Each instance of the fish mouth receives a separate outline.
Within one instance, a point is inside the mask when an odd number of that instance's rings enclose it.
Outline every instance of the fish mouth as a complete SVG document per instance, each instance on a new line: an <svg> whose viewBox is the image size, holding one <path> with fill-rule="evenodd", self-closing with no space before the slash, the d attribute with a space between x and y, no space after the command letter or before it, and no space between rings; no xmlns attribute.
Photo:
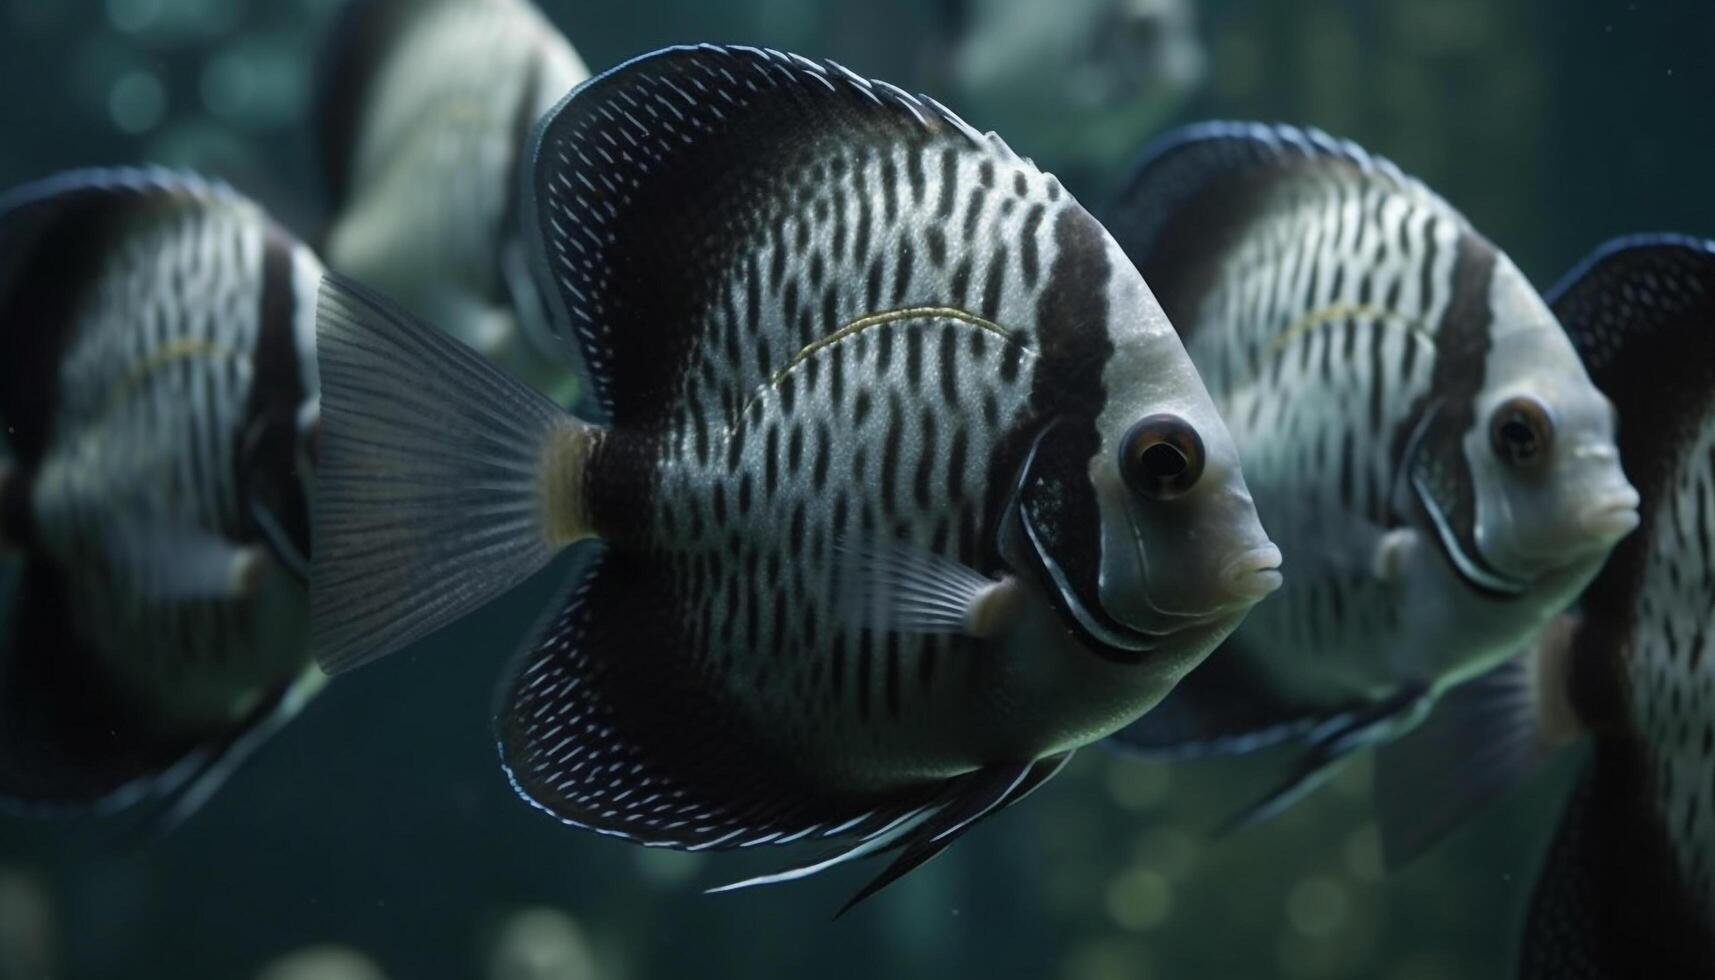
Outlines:
<svg viewBox="0 0 1715 980"><path fill-rule="evenodd" d="M1228 561L1221 569L1219 577L1228 592L1240 603L1253 604L1274 592L1284 583L1280 569L1282 557L1278 548L1271 543L1247 551Z"/></svg>
<svg viewBox="0 0 1715 980"><path fill-rule="evenodd" d="M1642 520L1638 508L1641 498L1635 489L1629 489L1613 494L1583 510L1577 520L1578 527L1585 534L1605 544L1619 540L1637 528Z"/></svg>

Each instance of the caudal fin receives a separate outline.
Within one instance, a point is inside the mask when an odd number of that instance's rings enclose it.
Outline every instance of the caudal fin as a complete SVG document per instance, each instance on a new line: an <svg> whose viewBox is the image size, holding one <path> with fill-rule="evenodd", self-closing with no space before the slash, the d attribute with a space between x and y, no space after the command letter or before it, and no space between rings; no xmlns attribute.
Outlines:
<svg viewBox="0 0 1715 980"><path fill-rule="evenodd" d="M468 347L413 319L358 285L332 276L324 278L316 315L322 422L311 566L312 643L318 660L328 672L345 670L399 649L485 604L541 568L561 546L584 534L574 500L592 431L540 394L491 365Z"/></svg>

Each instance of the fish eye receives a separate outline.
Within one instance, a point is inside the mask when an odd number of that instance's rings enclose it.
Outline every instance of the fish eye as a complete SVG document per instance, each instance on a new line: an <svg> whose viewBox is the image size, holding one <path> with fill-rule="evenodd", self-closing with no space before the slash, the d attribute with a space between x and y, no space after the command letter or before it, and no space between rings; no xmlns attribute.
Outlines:
<svg viewBox="0 0 1715 980"><path fill-rule="evenodd" d="M1525 468L1533 466L1545 459L1552 444L1553 423L1547 408L1534 398L1520 396L1510 399L1498 406L1491 418L1490 427L1491 444L1496 455L1514 467Z"/></svg>
<svg viewBox="0 0 1715 980"><path fill-rule="evenodd" d="M1158 414L1144 418L1132 427L1122 443L1120 465L1122 477L1133 491L1143 496L1165 500L1181 495L1195 486L1203 471L1205 458L1203 443L1193 426L1175 415Z"/></svg>

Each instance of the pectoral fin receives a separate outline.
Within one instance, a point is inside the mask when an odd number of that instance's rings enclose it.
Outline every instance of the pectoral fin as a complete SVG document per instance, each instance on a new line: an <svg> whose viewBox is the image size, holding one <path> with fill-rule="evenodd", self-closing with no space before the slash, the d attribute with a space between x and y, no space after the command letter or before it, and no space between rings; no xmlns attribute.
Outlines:
<svg viewBox="0 0 1715 980"><path fill-rule="evenodd" d="M1503 793L1530 776L1548 757L1580 731L1565 687L1574 618L1562 615L1533 644L1493 670L1442 694L1424 723L1381 749L1377 756L1374 792L1385 866L1391 871L1405 866Z"/></svg>
<svg viewBox="0 0 1715 980"><path fill-rule="evenodd" d="M114 570L129 591L147 600L157 602L178 602L205 599L228 600L250 595L267 567L267 555L260 547L235 544L213 531L195 527L161 526L140 520L115 522L109 529L107 543Z"/></svg>
<svg viewBox="0 0 1715 980"><path fill-rule="evenodd" d="M842 615L849 625L879 632L960 634L987 638L1004 628L1015 613L1021 587L1015 579L994 580L969 567L905 542L844 538L836 546L835 588Z"/></svg>

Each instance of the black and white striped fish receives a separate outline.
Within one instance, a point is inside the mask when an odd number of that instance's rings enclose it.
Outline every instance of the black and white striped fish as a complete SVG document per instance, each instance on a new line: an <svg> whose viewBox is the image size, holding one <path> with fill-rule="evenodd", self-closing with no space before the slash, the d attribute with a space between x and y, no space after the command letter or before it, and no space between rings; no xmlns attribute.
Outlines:
<svg viewBox="0 0 1715 980"><path fill-rule="evenodd" d="M1146 157L1108 222L1159 297L1233 432L1263 520L1294 569L1286 588L1256 610L1215 659L1120 741L1169 756L1241 752L1294 740L1306 751L1281 785L1239 821L1264 818L1315 788L1353 749L1394 740L1443 700L1437 715L1457 727L1463 716L1441 696L1503 662L1579 594L1615 542L1635 527L1637 495L1625 479L1613 444L1613 407L1591 383L1559 323L1518 269L1446 202L1388 162L1317 132L1249 124L1211 123L1173 133ZM1402 860L1444 828L1416 825L1422 814L1393 804L1386 756L1378 762L1378 796L1390 863ZM1422 768L1413 758L1395 771L1409 782Z"/></svg>
<svg viewBox="0 0 1715 980"><path fill-rule="evenodd" d="M1514 729L1542 745L1580 733L1594 735L1594 754L1566 810L1537 887L1521 950L1521 976L1533 979L1715 976L1715 441L1715 243L1672 236L1646 236L1610 242L1579 266L1549 296L1599 386L1621 412L1620 452L1642 498L1640 532L1620 544L1584 596L1572 628L1553 631L1538 648L1538 697L1515 702Z"/></svg>
<svg viewBox="0 0 1715 980"><path fill-rule="evenodd" d="M567 823L654 846L699 850L838 839L837 855L760 881L797 877L878 850L902 852L861 898L936 854L977 820L1024 797L1083 746L1145 712L1279 582L1278 554L1261 530L1224 426L1149 290L1099 224L1049 176L934 103L829 64L751 48L703 46L648 54L580 87L545 119L534 140L529 205L543 284L593 387L594 417L575 418L470 352L334 279L324 286L317 320L326 413L311 592L315 648L333 671L392 651L479 606L581 539L586 566L502 686L497 724L505 768L526 799Z"/></svg>
<svg viewBox="0 0 1715 980"><path fill-rule="evenodd" d="M314 297L322 265L255 205L222 185L163 170L70 171L0 197L0 416L13 457L0 477L0 551L22 558L22 572L0 638L0 800L31 814L112 809L153 796L170 804L169 819L190 812L248 750L294 713L323 680L308 654L306 445L315 423Z"/></svg>
<svg viewBox="0 0 1715 980"><path fill-rule="evenodd" d="M330 268L365 282L552 394L569 392L567 367L555 359L545 329L545 312L525 259L518 196L520 161L532 128L543 113L590 74L571 46L528 0L354 0L334 23L322 54L315 111L325 179L335 213L324 251Z"/></svg>

